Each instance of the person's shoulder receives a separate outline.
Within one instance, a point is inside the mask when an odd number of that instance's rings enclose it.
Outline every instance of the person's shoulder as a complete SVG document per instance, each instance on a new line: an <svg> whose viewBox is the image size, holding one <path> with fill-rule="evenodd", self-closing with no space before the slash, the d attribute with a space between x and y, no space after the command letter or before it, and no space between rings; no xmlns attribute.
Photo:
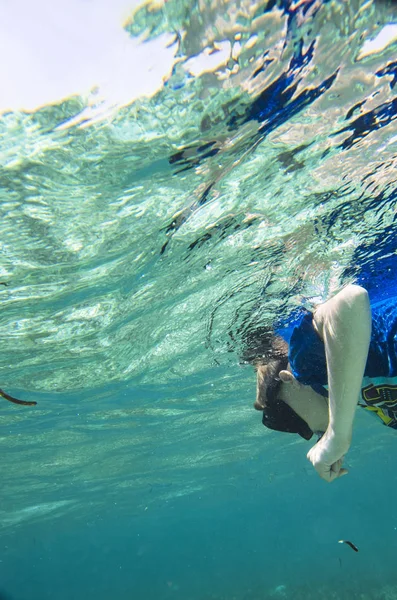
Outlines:
<svg viewBox="0 0 397 600"><path fill-rule="evenodd" d="M367 290L361 286L356 284L348 284L334 296L316 308L313 321L315 329L322 340L323 338L323 330L326 325L332 328L332 322L336 319L346 315L347 319L349 315L362 311L367 311L369 306L369 296Z"/></svg>
<svg viewBox="0 0 397 600"><path fill-rule="evenodd" d="M343 288L334 296L329 300L322 305L321 306L348 302L349 303L363 300L368 301L369 297L368 293L366 289L360 285L356 284L348 284Z"/></svg>

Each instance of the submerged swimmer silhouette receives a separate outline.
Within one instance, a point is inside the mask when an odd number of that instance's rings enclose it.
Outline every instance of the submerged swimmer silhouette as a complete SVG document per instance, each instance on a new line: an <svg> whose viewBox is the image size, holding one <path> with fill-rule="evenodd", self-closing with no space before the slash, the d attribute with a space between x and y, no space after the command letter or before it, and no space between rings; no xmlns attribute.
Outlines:
<svg viewBox="0 0 397 600"><path fill-rule="evenodd" d="M248 360L255 365L257 373L257 393L254 407L263 412L262 423L270 429L298 434L309 441L315 432L320 435L319 440L308 452L307 457L321 478L330 482L347 473L343 466L343 461L351 443L354 416L357 404L376 414L387 426L397 429L397 296L370 305L368 293L363 287L351 284L325 303L318 306L313 312L303 309L291 327L260 334L256 342L258 351L256 357L253 341Z"/></svg>

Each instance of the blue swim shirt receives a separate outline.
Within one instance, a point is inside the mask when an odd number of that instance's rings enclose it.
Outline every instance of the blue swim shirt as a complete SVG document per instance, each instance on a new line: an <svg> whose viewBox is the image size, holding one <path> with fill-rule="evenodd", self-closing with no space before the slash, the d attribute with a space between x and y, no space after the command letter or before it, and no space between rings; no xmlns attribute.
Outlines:
<svg viewBox="0 0 397 600"><path fill-rule="evenodd" d="M362 400L366 406L378 414L386 424L392 427L397 427L397 296L375 303L371 305L372 319L372 328L371 339L362 387ZM327 375L325 352L324 344L313 327L313 313L302 308L299 314L295 313L292 326L277 331L289 344L289 360L292 372L297 380L302 384L311 386L316 392L326 395Z"/></svg>

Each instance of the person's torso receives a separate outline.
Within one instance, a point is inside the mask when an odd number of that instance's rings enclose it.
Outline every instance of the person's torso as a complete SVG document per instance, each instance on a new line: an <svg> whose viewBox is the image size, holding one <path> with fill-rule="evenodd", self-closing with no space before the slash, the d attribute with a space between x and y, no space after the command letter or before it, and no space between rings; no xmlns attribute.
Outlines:
<svg viewBox="0 0 397 600"><path fill-rule="evenodd" d="M371 413L381 419L382 422L389 427L397 429L397 377L364 377L362 383L361 391L358 400L358 405ZM325 396L328 395L328 386L324 385L316 388L317 392Z"/></svg>
<svg viewBox="0 0 397 600"><path fill-rule="evenodd" d="M369 351L361 391L361 396L358 400L358 404L379 417L385 425L397 429L397 298L391 298L371 304L372 320L372 330ZM327 380L324 344L315 332L312 323L312 317L311 313L306 312L295 325L290 340L290 362L294 375L301 383L311 386L314 390L323 395L327 395Z"/></svg>
<svg viewBox="0 0 397 600"><path fill-rule="evenodd" d="M361 395L358 404L367 410L379 417L385 425L397 429L397 377L375 377L377 378L364 377L362 382Z"/></svg>

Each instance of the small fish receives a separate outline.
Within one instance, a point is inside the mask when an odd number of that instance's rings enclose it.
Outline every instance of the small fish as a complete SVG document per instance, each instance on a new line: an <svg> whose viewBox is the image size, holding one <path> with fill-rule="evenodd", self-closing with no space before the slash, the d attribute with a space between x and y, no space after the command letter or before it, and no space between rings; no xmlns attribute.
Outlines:
<svg viewBox="0 0 397 600"><path fill-rule="evenodd" d="M33 401L25 401L17 399L16 398L11 396L5 392L1 389L0 390L0 396L9 401L16 404L28 406L33 406L37 405L37 402Z"/></svg>
<svg viewBox="0 0 397 600"><path fill-rule="evenodd" d="M352 541L343 540L339 540L338 543L342 544L346 544L350 546L355 552L357 552L359 551L356 545L351 542Z"/></svg>

